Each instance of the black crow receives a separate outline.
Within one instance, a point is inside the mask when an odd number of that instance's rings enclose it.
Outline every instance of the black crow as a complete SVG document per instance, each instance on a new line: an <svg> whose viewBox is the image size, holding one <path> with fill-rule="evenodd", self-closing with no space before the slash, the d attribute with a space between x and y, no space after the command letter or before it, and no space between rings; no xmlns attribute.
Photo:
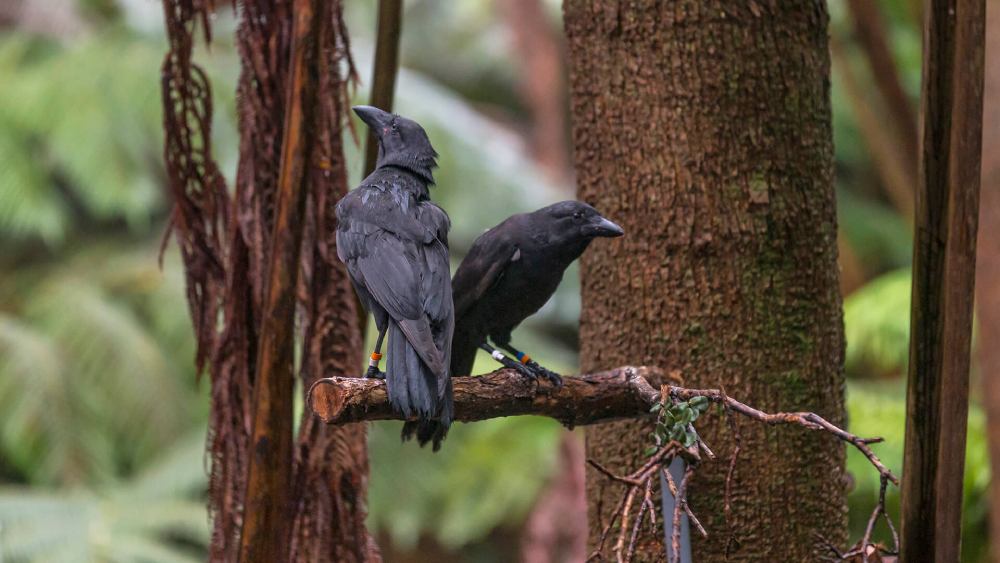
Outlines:
<svg viewBox="0 0 1000 563"><path fill-rule="evenodd" d="M450 227L448 215L428 197L437 155L423 129L414 121L367 106L356 106L352 109L372 130L378 139L379 147L376 170L337 204L337 248L363 305L373 316L378 330L378 338L366 377L382 377L378 367L384 338L388 332L386 380L388 395L394 407L408 417L415 414L420 420L410 424L404 436L415 431L424 443L433 439L436 451L454 417L453 393L449 372L454 324L447 235ZM440 416L440 422L431 419Z"/></svg>
<svg viewBox="0 0 1000 563"><path fill-rule="evenodd" d="M542 376L560 387L561 377L539 365L511 344L511 332L525 319L539 310L555 292L567 267L582 254L595 237L619 237L624 233L619 226L601 216L592 206L576 201L563 201L530 213L514 215L478 237L461 263L452 281L456 321L450 375L457 377L470 375L477 349L482 348L505 366L516 370L533 381ZM499 348L513 355L517 360L508 357L488 344L487 337Z"/></svg>

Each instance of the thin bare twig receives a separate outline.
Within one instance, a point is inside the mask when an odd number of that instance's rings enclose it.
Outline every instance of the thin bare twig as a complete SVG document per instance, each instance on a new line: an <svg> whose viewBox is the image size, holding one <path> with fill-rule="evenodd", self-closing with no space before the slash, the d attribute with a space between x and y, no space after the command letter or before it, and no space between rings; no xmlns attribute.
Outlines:
<svg viewBox="0 0 1000 563"><path fill-rule="evenodd" d="M633 528L625 560L626 562L630 562L633 556L637 539L639 534L640 528L646 513L653 507L651 499L652 491L652 479L647 479L645 486L645 492L643 501L641 505L640 510Z"/></svg>
<svg viewBox="0 0 1000 563"><path fill-rule="evenodd" d="M684 502L684 509L691 522L696 526L703 537L707 538L708 534L698 519L690 508L685 497ZM670 493L676 497L678 493L677 489L672 477L667 468L661 468L669 487Z"/></svg>
<svg viewBox="0 0 1000 563"><path fill-rule="evenodd" d="M613 474L607 469L592 459L586 459L587 463L596 469L610 479L633 486L640 486L641 482L631 478L618 476Z"/></svg>
<svg viewBox="0 0 1000 563"><path fill-rule="evenodd" d="M668 463L677 453L680 448L675 442L663 447L641 468L626 476L618 476L599 464L588 458L587 462L593 467L611 480L627 485L627 489L613 512L609 521L604 525L596 549L588 557L587 562L605 560L602 555L606 541L618 518L621 518L619 537L613 550L619 563L628 563L631 559L642 520L647 512L655 519L653 504L649 495L644 496L637 519L633 527L632 539L627 549L624 544L628 529L628 516L635 498L641 488L651 487L651 479L663 464Z"/></svg>
<svg viewBox="0 0 1000 563"><path fill-rule="evenodd" d="M616 520L620 515L624 507L624 505L627 497L623 496L614 510L608 523L603 529L596 550L587 558L587 563L596 559L597 560L603 561L602 553L607 538Z"/></svg>
<svg viewBox="0 0 1000 563"><path fill-rule="evenodd" d="M642 467L628 475L619 476L592 460L587 460L590 465L611 481L625 484L626 488L610 520L603 528L597 548L586 561L605 560L602 555L606 539L620 516L618 540L613 550L619 563L629 563L634 555L640 529L647 513L655 520L651 498L652 478L661 471L675 500L669 549L675 559L679 555L680 515L683 510L702 535L707 537L707 532L687 505L686 488L690 477L700 464L702 451L713 461L717 458L689 424L687 431L696 434L695 444L685 449L674 441L659 449ZM881 442L882 438L862 438L844 431L814 413L804 412L767 414L728 397L724 389L696 390L664 385L656 397L658 401L665 398L674 403L690 400L695 397L704 397L723 406L732 432L734 443L726 479L725 512L727 531L726 558L739 546L731 516L731 495L737 460L742 449L742 442L736 419L736 413L770 425L791 424L828 433L852 445L864 454L880 473L881 485L879 505L872 514L865 535L858 548L844 554L828 543L828 547L842 559L860 556L865 563L873 549L888 555L898 553L898 535L885 510L885 493L889 482L899 483L895 477L870 450L869 445ZM892 550L870 543L871 534L880 516L884 516L893 534L895 545ZM675 456L682 456L688 463L682 482L676 485L666 467ZM629 527L629 515L640 488L645 490L627 548L625 542Z"/></svg>
<svg viewBox="0 0 1000 563"><path fill-rule="evenodd" d="M803 412L767 414L726 396L722 390L696 390L670 386L670 396L679 400L688 400L697 396L703 396L716 403L722 404L732 410L750 418L772 425L785 424L795 424L814 430L819 430L832 434L841 440L854 446L874 465L881 475L887 478L898 486L899 481L882 463L867 445L880 442L881 438L871 438L865 439L849 433L830 423L815 413Z"/></svg>
<svg viewBox="0 0 1000 563"><path fill-rule="evenodd" d="M717 459L717 457L702 439L697 434L692 425L688 425L688 432L695 434L696 438L696 442L698 446L701 450L705 452L706 456L713 461Z"/></svg>
<svg viewBox="0 0 1000 563"><path fill-rule="evenodd" d="M885 497L888 484L887 476L881 476L879 502L870 517L863 538L855 548L843 554L831 544L820 536L823 543L842 560L855 559L860 555L862 563L868 563L870 556L877 552L887 555L897 555L899 550L899 539L895 528L886 511L885 504ZM884 517L892 533L894 544L893 549L889 549L883 546L871 543L871 536L880 515Z"/></svg>
<svg viewBox="0 0 1000 563"><path fill-rule="evenodd" d="M726 479L725 504L724 510L727 529L726 559L728 559L733 549L739 549L739 542L735 534L731 521L731 487L736 465L737 458L741 450L741 437L738 430L737 423L724 388L719 391L724 400L723 404L733 436L734 442L734 448L730 460L730 464Z"/></svg>

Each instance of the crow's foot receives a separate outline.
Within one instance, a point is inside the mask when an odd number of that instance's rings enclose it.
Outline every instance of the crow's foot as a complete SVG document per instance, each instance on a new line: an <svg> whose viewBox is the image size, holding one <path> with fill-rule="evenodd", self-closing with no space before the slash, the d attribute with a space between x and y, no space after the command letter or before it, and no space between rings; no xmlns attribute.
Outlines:
<svg viewBox="0 0 1000 563"><path fill-rule="evenodd" d="M561 389L563 382L562 378L559 374L545 368L533 360L528 360L526 366L535 373L536 377L548 380L552 385L558 389Z"/></svg>
<svg viewBox="0 0 1000 563"><path fill-rule="evenodd" d="M538 377L534 371L527 366L519 362L508 357L504 357L502 363L504 366L517 372L522 376L533 382L537 388L538 382Z"/></svg>
<svg viewBox="0 0 1000 563"><path fill-rule="evenodd" d="M385 373L380 370L375 366L369 366L369 367L365 374L364 373L364 378L379 379L385 379L386 377Z"/></svg>

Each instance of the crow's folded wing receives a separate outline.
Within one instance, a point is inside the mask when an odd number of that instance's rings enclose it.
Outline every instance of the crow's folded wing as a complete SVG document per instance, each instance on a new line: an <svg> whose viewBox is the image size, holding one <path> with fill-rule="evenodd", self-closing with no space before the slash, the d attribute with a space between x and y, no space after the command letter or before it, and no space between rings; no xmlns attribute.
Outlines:
<svg viewBox="0 0 1000 563"><path fill-rule="evenodd" d="M505 269L519 254L517 247L495 227L480 235L474 242L469 252L463 260L452 280L452 288L456 318L461 318L480 297L501 278Z"/></svg>
<svg viewBox="0 0 1000 563"><path fill-rule="evenodd" d="M353 277L362 283L372 296L398 324L423 361L436 374L446 373L448 364L435 340L435 327L452 318L451 289L449 282L448 251L431 226L425 225L417 218L417 206L410 207L407 213L389 202L364 202L359 198L349 202L350 193L338 207L338 253L348 266ZM440 210L446 222L448 217Z"/></svg>

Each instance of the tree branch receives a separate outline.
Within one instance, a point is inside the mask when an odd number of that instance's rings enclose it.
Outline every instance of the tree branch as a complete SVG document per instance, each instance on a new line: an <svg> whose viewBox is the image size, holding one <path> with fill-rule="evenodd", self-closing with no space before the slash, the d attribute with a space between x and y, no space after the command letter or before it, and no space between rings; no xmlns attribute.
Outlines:
<svg viewBox="0 0 1000 563"><path fill-rule="evenodd" d="M872 513L860 553L864 555L870 544L871 531L879 518L884 517L895 534L895 530L884 509L885 490L889 482L899 485L898 480L869 448L870 444L881 442L882 438L862 438L840 429L815 413L801 412L768 414L729 397L723 389L686 389L677 386L679 377L656 368L624 366L606 372L565 378L561 389L530 382L512 370L502 369L482 376L454 378L456 420L470 422L505 416L540 415L555 418L567 426L593 424L617 419L652 416L651 408L659 402L657 421L663 421L668 408L701 396L722 406L730 424L735 442L726 480L727 553L739 545L729 515L732 480L742 442L735 423L737 414L771 425L788 424L828 433L860 450L880 473L882 486L879 507ZM680 512L684 511L704 535L705 530L687 505L685 493L688 478L701 464L701 450L714 462L716 457L688 423L687 430L696 435L687 448L673 441L651 448L650 458L643 466L627 475L616 475L593 460L587 460L590 465L611 481L625 486L622 498L603 527L597 547L587 561L603 560L604 545L617 522L619 533L612 551L619 562L628 563L634 554L635 543L646 515L655 518L651 500L654 485L652 479L663 471L676 500L670 549L676 554L680 527ZM391 407L384 380L343 378L336 377L318 380L307 395L307 407L321 420L329 424L341 424L370 420L399 420L404 418ZM677 483L663 469L678 454L689 464L684 479ZM631 507L641 498L636 520L630 524ZM894 553L896 549L879 548L885 553Z"/></svg>
<svg viewBox="0 0 1000 563"><path fill-rule="evenodd" d="M868 445L882 442L883 438L861 438L845 431L830 423L815 413L807 412L768 414L746 405L729 397L721 390L696 390L671 387L667 390L671 397L681 400L689 400L696 396L704 396L713 402L722 404L728 412L733 411L748 417L771 425L790 424L802 426L809 429L827 432L857 448L872 464L879 471L880 475L898 486L899 481L872 452Z"/></svg>
<svg viewBox="0 0 1000 563"><path fill-rule="evenodd" d="M868 448L869 444L881 442L882 438L861 438L840 429L814 413L805 412L768 414L730 398L723 389L684 389L667 384L662 386L659 396L662 400L658 410L657 429L666 424L672 425L677 411L666 412L684 402L688 408L694 408L690 401L699 396L722 406L732 431L734 444L725 485L725 513L728 536L725 550L727 559L739 544L730 516L731 487L738 454L741 449L741 439L736 423L736 414L771 425L790 424L829 433L859 449L881 474L880 503L870 516L865 535L857 547L843 555L836 547L820 537L822 544L843 560L869 562L869 555L875 552L894 555L898 552L899 541L895 528L885 509L885 494L889 481L898 485L898 480ZM679 556L682 511L686 512L693 524L706 536L706 531L687 505L686 488L689 477L701 464L699 451L711 452L688 423L687 429L696 436L686 449L673 440L661 446L660 429L655 437L656 445L649 448L650 460L641 468L628 475L616 475L592 459L586 461L610 481L625 485L621 500L612 514L609 522L603 527L597 548L586 561L606 561L603 554L605 541L619 517L621 530L612 551L619 563L631 563L639 529L646 512L645 498L639 510L630 541L626 550L625 539L630 511L636 496L644 487L648 493L653 488L652 480L657 471L662 472L670 492L675 498L669 545L665 547L672 561ZM879 517L884 518L893 534L894 542L893 549L871 543L871 534ZM682 456L688 464L682 480L676 484L666 467L675 456ZM715 454L708 457L716 461Z"/></svg>
<svg viewBox="0 0 1000 563"><path fill-rule="evenodd" d="M512 370L502 369L482 376L455 378L453 382L455 394L455 421L470 422L505 416L538 415L554 418L570 427L646 415L660 398L659 387L665 383L681 383L676 377L666 376L657 368L625 366L597 374L566 377L562 388L558 390L546 384L534 384ZM370 420L403 420L403 416L391 407L384 380L333 377L317 381L307 395L307 405L317 417L330 425Z"/></svg>

